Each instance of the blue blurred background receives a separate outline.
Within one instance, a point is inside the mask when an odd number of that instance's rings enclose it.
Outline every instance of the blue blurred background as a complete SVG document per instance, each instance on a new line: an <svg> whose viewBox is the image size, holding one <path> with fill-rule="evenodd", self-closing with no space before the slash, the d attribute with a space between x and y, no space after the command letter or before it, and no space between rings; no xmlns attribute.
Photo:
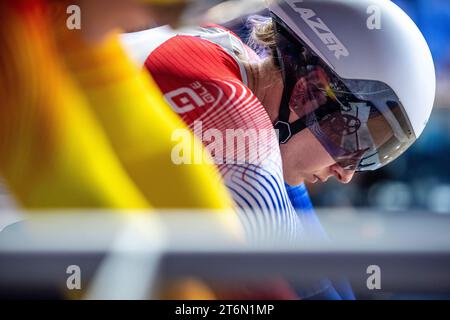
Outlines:
<svg viewBox="0 0 450 320"><path fill-rule="evenodd" d="M381 212L404 211L428 211L446 214L450 214L450 0L393 0L412 17L423 33L431 48L437 71L437 97L433 114L428 126L416 144L405 154L393 163L379 171L372 173L356 174L354 182L344 187L339 187L335 181L319 186L310 186L311 196L316 207L371 207Z"/></svg>

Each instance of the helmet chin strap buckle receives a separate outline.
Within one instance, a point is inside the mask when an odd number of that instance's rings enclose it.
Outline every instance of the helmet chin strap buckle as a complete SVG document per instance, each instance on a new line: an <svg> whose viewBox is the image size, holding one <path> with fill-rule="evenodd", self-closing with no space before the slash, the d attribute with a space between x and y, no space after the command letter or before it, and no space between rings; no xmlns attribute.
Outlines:
<svg viewBox="0 0 450 320"><path fill-rule="evenodd" d="M280 145L281 144L286 144L292 137L291 125L289 123L282 121L277 121L274 127L277 132L278 137Z"/></svg>

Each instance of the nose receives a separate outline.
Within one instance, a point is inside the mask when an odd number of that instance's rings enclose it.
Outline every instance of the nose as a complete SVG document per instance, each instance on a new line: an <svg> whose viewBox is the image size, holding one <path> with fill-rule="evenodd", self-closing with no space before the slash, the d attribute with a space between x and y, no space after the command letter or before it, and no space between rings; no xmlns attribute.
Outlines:
<svg viewBox="0 0 450 320"><path fill-rule="evenodd" d="M342 183L347 184L351 181L355 173L355 170L346 170L344 169L340 166L336 164L332 166L331 170L336 179Z"/></svg>

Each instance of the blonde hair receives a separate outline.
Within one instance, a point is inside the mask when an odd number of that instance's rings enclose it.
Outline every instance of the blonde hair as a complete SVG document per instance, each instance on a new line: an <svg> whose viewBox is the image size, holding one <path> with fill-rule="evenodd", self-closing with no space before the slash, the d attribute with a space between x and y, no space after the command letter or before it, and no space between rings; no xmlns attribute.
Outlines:
<svg viewBox="0 0 450 320"><path fill-rule="evenodd" d="M251 47L260 57L264 58L272 55L273 50L276 48L276 35L274 25L272 18L258 15L254 15L249 17L248 17L246 25L249 30L249 35L247 41L247 45Z"/></svg>
<svg viewBox="0 0 450 320"><path fill-rule="evenodd" d="M254 40L254 41L263 46L270 48L274 48L276 45L275 36L275 32L273 22L271 19L270 21L263 23L256 24L252 31L251 35Z"/></svg>

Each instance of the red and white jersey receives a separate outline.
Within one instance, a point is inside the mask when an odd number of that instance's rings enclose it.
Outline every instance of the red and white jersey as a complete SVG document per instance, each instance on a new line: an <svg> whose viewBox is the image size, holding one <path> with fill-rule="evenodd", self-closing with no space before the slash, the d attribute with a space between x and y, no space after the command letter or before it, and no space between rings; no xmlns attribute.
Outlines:
<svg viewBox="0 0 450 320"><path fill-rule="evenodd" d="M237 55L243 56L247 59L254 59L256 55L229 31L217 26L199 29L194 32L184 34L162 33L149 39L150 44L139 50L141 62L143 55L142 50L148 50L145 65L164 94L167 101L172 107L201 139L211 152L236 203L246 215L246 226L251 234L276 234L282 236L298 236L301 225L299 218L290 201L284 183L281 156L277 137L271 121L262 104L247 86L247 74ZM218 136L222 137L223 151L216 148L208 148L208 144ZM232 140L238 136L245 139Z"/></svg>

